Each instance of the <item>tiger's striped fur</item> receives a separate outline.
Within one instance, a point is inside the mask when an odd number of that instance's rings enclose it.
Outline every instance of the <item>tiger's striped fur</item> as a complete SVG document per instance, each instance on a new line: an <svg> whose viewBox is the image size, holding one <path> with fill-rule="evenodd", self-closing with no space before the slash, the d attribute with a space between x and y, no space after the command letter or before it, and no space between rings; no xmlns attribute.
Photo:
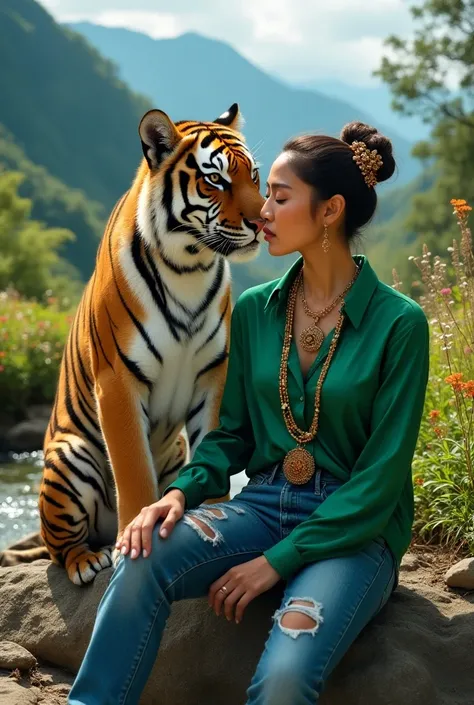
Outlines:
<svg viewBox="0 0 474 705"><path fill-rule="evenodd" d="M162 111L149 111L141 121L139 131L145 156L130 189L114 207L99 247L95 270L82 296L64 352L55 402L44 443L44 469L39 501L41 534L53 561L65 567L71 580L78 585L90 582L101 569L112 564L112 546L118 533L147 505L156 501L209 429L216 427L226 371L231 309L229 259L252 259L256 254L260 238L259 215L263 200L259 192L258 169L238 130L239 108L235 105L213 123L189 121L174 123ZM188 448L181 432L184 426L190 444Z"/></svg>

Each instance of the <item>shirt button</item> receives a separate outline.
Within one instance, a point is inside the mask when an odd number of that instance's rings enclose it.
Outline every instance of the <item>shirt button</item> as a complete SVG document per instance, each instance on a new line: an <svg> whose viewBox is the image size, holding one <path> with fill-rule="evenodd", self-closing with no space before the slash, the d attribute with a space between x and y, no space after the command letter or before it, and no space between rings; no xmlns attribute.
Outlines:
<svg viewBox="0 0 474 705"><path fill-rule="evenodd" d="M305 401L304 400L304 396L301 396L300 399L301 402Z"/></svg>

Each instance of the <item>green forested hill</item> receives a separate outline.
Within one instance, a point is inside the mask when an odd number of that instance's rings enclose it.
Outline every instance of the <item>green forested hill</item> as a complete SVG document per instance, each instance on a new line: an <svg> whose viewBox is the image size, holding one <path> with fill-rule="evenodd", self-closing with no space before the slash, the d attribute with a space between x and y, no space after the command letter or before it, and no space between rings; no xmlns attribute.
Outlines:
<svg viewBox="0 0 474 705"><path fill-rule="evenodd" d="M142 154L137 132L138 120L149 106L145 98L137 96L117 78L115 68L79 35L55 23L51 16L35 0L0 0L0 121L14 137L31 162L45 167L49 173L69 186L83 190L91 200L99 201L109 208L130 183Z"/></svg>

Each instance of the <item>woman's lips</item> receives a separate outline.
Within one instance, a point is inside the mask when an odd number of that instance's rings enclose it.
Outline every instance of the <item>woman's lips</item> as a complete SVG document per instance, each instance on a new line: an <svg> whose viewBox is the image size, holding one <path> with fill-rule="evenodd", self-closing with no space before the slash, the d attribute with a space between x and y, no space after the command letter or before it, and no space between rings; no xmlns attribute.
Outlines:
<svg viewBox="0 0 474 705"><path fill-rule="evenodd" d="M269 228L265 227L263 227L263 232L265 233L265 237L263 238L267 241L271 241L270 240L275 237L275 235Z"/></svg>

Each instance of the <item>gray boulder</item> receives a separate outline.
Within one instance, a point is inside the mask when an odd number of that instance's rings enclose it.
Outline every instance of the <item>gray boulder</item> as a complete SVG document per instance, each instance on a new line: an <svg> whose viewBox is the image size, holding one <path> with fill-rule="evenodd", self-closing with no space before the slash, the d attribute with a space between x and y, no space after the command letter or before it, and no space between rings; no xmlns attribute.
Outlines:
<svg viewBox="0 0 474 705"><path fill-rule="evenodd" d="M416 571L411 560L407 559L410 570L402 571L401 584L387 605L359 637L332 675L321 701L322 705L452 705L471 705L474 701L474 679L472 667L472 655L474 648L474 604L436 584L430 585L422 565ZM271 617L280 600L281 592L277 588L251 603L241 624L237 625L218 618L209 610L205 598L174 604L159 655L142 698L141 705L242 705L245 701L245 692L271 626ZM110 570L101 571L92 585L82 588L74 586L68 579L65 572L47 561L37 561L32 564L0 569L0 639L12 641L24 647L39 660L76 673L81 662L91 633L97 607L111 574Z"/></svg>

